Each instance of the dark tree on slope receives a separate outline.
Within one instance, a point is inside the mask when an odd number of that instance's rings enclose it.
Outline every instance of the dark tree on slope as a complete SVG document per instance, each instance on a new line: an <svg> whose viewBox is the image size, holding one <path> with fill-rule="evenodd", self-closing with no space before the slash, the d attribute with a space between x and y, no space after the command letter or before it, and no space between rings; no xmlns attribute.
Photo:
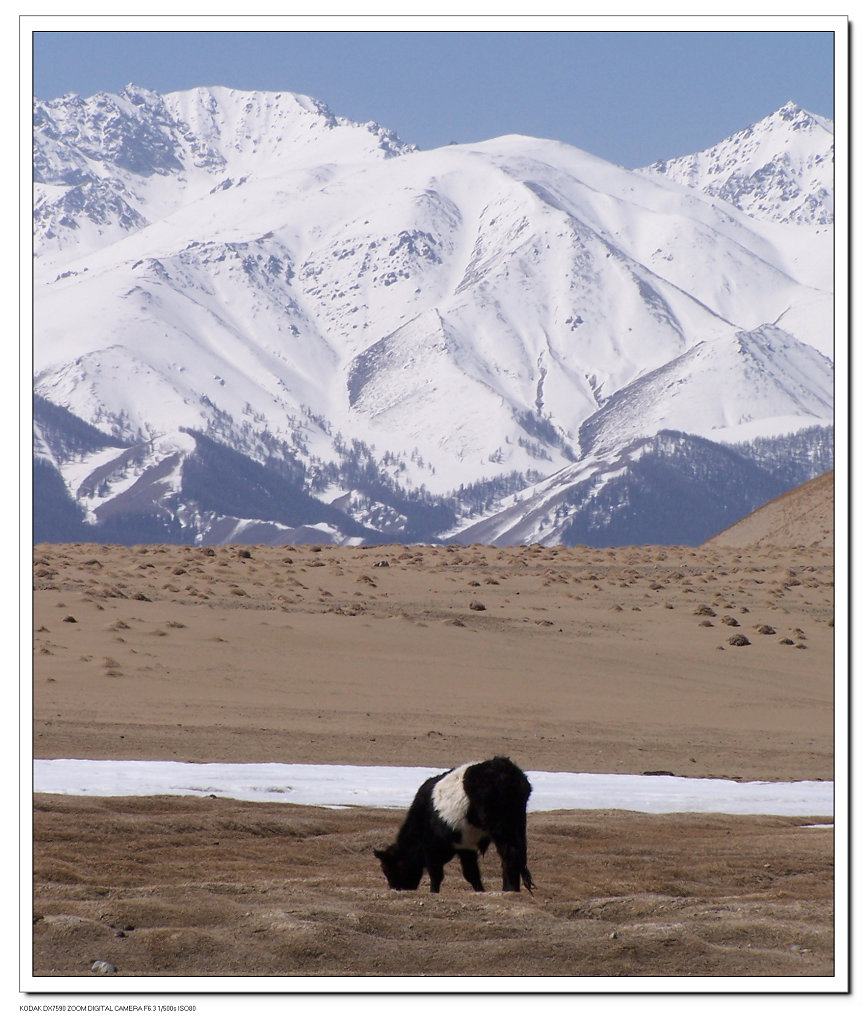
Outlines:
<svg viewBox="0 0 868 1024"><path fill-rule="evenodd" d="M292 480L231 449L208 438L198 432L189 430L196 441L196 451L185 459L182 471L182 492L186 500L195 502L202 510L243 519L256 519L293 526L326 521L338 529L351 535L362 535L371 540L379 539L374 532L365 530L344 514L307 494Z"/></svg>
<svg viewBox="0 0 868 1024"><path fill-rule="evenodd" d="M36 455L33 460L32 498L33 502L33 543L99 541L103 540L99 528L86 523L84 509L69 492L61 475L51 462ZM114 447L121 453L128 445L90 425L62 407L34 393L33 398L33 416L34 432L55 459L59 461Z"/></svg>
<svg viewBox="0 0 868 1024"><path fill-rule="evenodd" d="M383 468L395 457L378 462L369 446L356 439L348 446L338 436L334 448L341 456L341 462L312 463L311 486L315 490L336 484L348 490L359 491L368 501L382 504L407 521L403 528L391 535L390 539L406 543L429 541L452 526L455 520L454 502L432 495L423 487L412 489L401 488Z"/></svg>
<svg viewBox="0 0 868 1024"><path fill-rule="evenodd" d="M34 393L33 398L33 417L34 427L38 429L43 441L55 457L62 459L74 455L82 455L109 447L126 448L133 442L126 442L108 434L82 420L66 409Z"/></svg>
<svg viewBox="0 0 868 1024"><path fill-rule="evenodd" d="M757 439L730 447L774 475L791 488L830 471L834 466L834 428L830 426L812 426L790 434Z"/></svg>
<svg viewBox="0 0 868 1024"><path fill-rule="evenodd" d="M628 462L622 474L608 481L595 493L592 481L570 491L566 497L581 509L563 533L563 544L600 547L651 544L696 546L789 488L786 484L748 459L721 445L699 438L666 431L656 437L654 448L634 462Z"/></svg>
<svg viewBox="0 0 868 1024"><path fill-rule="evenodd" d="M456 513L474 516L482 515L505 498L544 478L542 473L532 471L527 473L512 471L501 476L480 479L469 484L460 485L456 491L452 492L451 501Z"/></svg>
<svg viewBox="0 0 868 1024"><path fill-rule="evenodd" d="M35 459L33 465L33 543L102 543L127 545L153 543L193 544L193 531L184 528L167 513L154 512L150 513L122 512L95 524L85 522L85 511L70 495L61 476L51 464L42 459Z"/></svg>
<svg viewBox="0 0 868 1024"><path fill-rule="evenodd" d="M98 539L93 528L84 523L84 511L69 494L61 476L50 463L42 459L35 459L33 463L33 543L46 543L83 542Z"/></svg>

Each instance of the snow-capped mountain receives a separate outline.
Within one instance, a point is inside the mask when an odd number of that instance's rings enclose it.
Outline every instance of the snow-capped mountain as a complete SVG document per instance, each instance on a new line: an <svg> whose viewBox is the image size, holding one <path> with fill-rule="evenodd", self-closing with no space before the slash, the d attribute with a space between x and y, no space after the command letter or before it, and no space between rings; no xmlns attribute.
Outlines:
<svg viewBox="0 0 868 1024"><path fill-rule="evenodd" d="M481 525L533 487L573 492L590 467L621 466L662 430L730 445L832 424L831 132L828 122L788 106L710 151L633 173L562 143L515 136L421 152L377 124L356 125L308 97L213 88L163 95L129 85L120 95L68 96L34 106L34 324L35 452L55 517L117 539L157 535L199 543L234 538L275 542L314 536L342 541L500 534ZM533 516L508 530L510 539L558 541L580 531L583 504L562 500L556 530Z"/></svg>
<svg viewBox="0 0 868 1024"><path fill-rule="evenodd" d="M773 114L705 151L657 163L641 170L645 174L663 176L724 200L758 220L793 224L826 225L833 223L832 177L834 153L833 123L828 119L806 112L790 101Z"/></svg>

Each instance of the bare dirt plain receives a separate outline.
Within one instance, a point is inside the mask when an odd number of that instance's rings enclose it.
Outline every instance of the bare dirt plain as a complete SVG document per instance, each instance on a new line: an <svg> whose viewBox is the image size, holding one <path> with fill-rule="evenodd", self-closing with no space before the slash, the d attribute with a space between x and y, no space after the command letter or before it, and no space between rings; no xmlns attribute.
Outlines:
<svg viewBox="0 0 868 1024"><path fill-rule="evenodd" d="M828 544L728 547L719 542L702 548L309 548L40 545L34 551L34 756L444 766L506 752L527 770L643 773L772 780L831 779L833 762L833 560ZM121 977L371 977L827 976L833 973L833 831L803 819L707 815L649 815L618 811L536 813L529 818L530 866L538 886L535 895L474 894L449 864L442 894L388 892L371 850L391 839L403 814L378 810L336 810L202 798L87 798L37 794L34 799L34 976L88 976L95 959L112 962ZM493 850L484 861L483 879L496 890L498 862Z"/></svg>

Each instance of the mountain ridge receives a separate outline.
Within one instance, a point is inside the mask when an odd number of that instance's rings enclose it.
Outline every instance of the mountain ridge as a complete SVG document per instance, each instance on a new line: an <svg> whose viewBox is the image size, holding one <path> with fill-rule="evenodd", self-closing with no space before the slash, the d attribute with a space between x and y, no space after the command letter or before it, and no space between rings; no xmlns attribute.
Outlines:
<svg viewBox="0 0 868 1024"><path fill-rule="evenodd" d="M612 457L658 429L682 431L725 444L831 422L832 347L827 208L802 204L799 219L766 220L684 181L684 165L672 163L633 173L562 143L513 136L430 151L416 150L379 125L356 125L311 98L204 88L163 96L130 85L119 97L64 98L34 107L35 392L129 446L145 444L148 454L111 486L135 495L136 473L196 457L195 436L214 439L253 461L284 460L312 499L355 507L360 539L367 516L398 525L413 499L462 519L461 496L488 488L493 500L508 483L533 483L589 458ZM788 108L744 136L744 174L774 133L804 158L804 132L819 123ZM180 468L163 499L167 516L210 523L209 511L184 500ZM81 468L61 457L53 461L73 499ZM701 352L725 353L711 369L696 362ZM823 149L811 169L814 177L831 171ZM81 513L93 522L100 504L89 498ZM725 148L731 171L735 142Z"/></svg>

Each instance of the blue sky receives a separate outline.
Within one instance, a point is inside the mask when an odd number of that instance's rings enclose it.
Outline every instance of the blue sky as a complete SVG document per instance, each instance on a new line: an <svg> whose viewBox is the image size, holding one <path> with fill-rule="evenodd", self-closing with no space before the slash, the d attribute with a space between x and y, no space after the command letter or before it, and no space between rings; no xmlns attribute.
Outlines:
<svg viewBox="0 0 868 1024"><path fill-rule="evenodd" d="M118 92L129 81L163 93L203 85L307 93L326 103L335 113L361 121L376 120L422 148L479 140L513 132L561 140L628 167L698 151L764 117L791 99L813 113L833 117L833 33L829 31L472 31L371 31L343 32L252 31L198 32L39 31L33 34L34 95L46 100L72 91L87 96L99 91Z"/></svg>

